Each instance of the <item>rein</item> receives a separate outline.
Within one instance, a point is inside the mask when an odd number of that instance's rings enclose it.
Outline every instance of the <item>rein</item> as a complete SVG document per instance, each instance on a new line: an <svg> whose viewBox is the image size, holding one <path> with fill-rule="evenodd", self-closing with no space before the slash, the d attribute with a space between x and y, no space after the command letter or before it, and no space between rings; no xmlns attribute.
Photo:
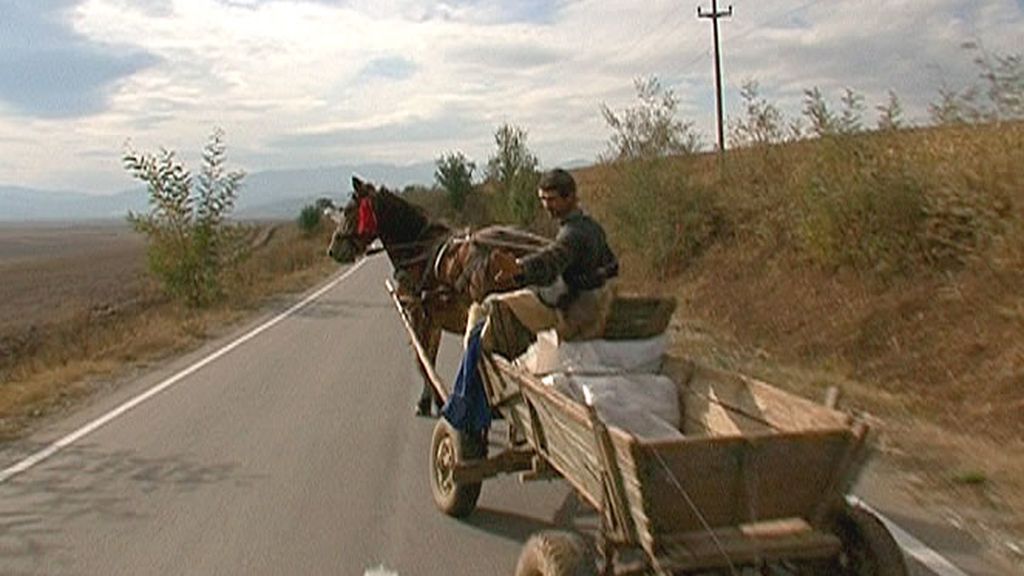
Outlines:
<svg viewBox="0 0 1024 576"><path fill-rule="evenodd" d="M398 259L392 255L391 250L404 250L410 248L428 247L436 242L436 238L432 240L418 240L400 243L391 243L387 246L380 248L373 249L372 254L378 253L382 251L387 251L392 260L394 266L400 268L428 260L431 256L426 249L419 254L405 259ZM365 254L372 255L369 249Z"/></svg>

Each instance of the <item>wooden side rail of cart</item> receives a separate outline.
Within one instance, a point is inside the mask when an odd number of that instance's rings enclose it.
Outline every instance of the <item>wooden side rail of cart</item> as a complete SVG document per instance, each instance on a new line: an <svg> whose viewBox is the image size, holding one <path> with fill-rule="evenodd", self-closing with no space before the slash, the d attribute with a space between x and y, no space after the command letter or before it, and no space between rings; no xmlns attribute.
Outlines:
<svg viewBox="0 0 1024 576"><path fill-rule="evenodd" d="M748 377L668 357L662 370L677 386L682 424L677 440L645 440L601 421L594 408L577 402L497 354L483 355L481 370L488 400L507 422L509 431L505 450L490 456L440 419L433 444L431 480L436 502L445 512L458 517L472 512L483 480L498 474L527 471L527 478L558 474L602 515L601 552L605 574L615 573L617 553L627 548L642 551L643 566L633 568L637 573L684 574L716 569L736 572L738 567L762 566L777 562L801 566L804 573L857 573L855 564L868 556L880 575L905 575L900 549L877 521L849 508L844 499L865 460L867 427L845 414ZM393 287L389 287L418 356L440 395L447 399L448 390L426 358ZM453 495L462 499L452 506Z"/></svg>

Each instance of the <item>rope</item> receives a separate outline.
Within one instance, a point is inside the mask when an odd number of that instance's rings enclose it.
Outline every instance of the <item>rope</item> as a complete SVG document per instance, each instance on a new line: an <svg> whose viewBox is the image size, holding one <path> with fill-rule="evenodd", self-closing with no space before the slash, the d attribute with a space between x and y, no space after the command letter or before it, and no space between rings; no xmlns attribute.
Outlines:
<svg viewBox="0 0 1024 576"><path fill-rule="evenodd" d="M696 505L661 456L656 450L652 449L651 451L666 473L670 481L683 497L686 502L710 536L718 551L726 561L730 572L734 576L739 576L739 573L718 537Z"/></svg>

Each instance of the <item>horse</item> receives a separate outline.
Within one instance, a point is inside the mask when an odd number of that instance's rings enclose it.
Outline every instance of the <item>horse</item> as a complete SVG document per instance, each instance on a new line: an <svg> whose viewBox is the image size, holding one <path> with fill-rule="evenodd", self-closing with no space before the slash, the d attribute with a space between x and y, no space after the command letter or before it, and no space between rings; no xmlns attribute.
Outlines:
<svg viewBox="0 0 1024 576"><path fill-rule="evenodd" d="M398 285L399 299L409 314L415 335L432 363L436 362L442 330L462 335L466 329L468 310L473 302L481 302L490 293L512 288L496 284L493 252L498 249L520 256L535 252L550 244L549 239L507 226L491 226L474 231L456 231L440 221L431 220L424 210L384 187L379 188L356 177L352 177L352 197L342 209L327 209L337 225L327 252L330 257L342 264L349 264L373 252L369 246L378 239L391 262ZM415 408L417 415L429 415L432 403L440 410L440 402L422 365L416 363L423 378L423 389Z"/></svg>

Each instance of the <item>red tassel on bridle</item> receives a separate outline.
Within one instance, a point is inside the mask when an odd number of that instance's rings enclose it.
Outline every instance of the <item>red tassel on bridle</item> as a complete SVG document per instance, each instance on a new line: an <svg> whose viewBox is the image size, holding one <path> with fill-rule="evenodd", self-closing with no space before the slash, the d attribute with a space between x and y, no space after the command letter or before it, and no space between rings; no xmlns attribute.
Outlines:
<svg viewBox="0 0 1024 576"><path fill-rule="evenodd" d="M365 197L360 200L356 234L364 238L375 236L377 233L378 225L375 213L373 209L372 203L369 197Z"/></svg>

